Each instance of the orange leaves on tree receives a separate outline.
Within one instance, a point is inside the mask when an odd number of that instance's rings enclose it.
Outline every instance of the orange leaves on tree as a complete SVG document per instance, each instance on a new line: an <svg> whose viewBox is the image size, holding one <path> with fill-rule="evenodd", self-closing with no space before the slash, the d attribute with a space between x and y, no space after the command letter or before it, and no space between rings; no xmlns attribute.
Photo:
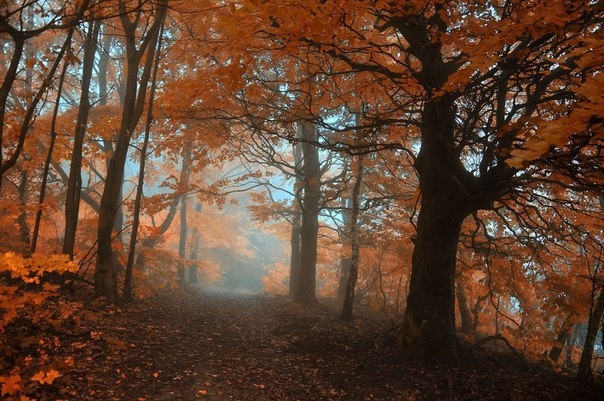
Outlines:
<svg viewBox="0 0 604 401"><path fill-rule="evenodd" d="M47 273L56 273L61 274L69 272L76 272L78 269L78 265L71 261L67 255L52 255L48 256L42 255L34 255L29 258L25 258L13 252L8 252L0 255L0 272L10 272L11 278L15 279L19 279L29 284L40 284L40 278Z"/></svg>
<svg viewBox="0 0 604 401"><path fill-rule="evenodd" d="M34 255L30 258L25 258L12 252L8 252L0 255L0 273L9 273L12 278L28 284L39 285L42 277L47 273L56 273L60 274L77 271L78 266L63 255L54 255L50 256ZM3 331L8 324L20 314L18 312L29 305L41 305L46 299L54 294L58 287L49 283L44 283L39 287L34 290L25 292L21 291L18 285L0 285L0 309L3 313L0 323L0 331Z"/></svg>
<svg viewBox="0 0 604 401"><path fill-rule="evenodd" d="M79 310L80 304L56 297L59 286L46 281L44 277L50 273L59 275L77 271L78 266L62 255L34 255L28 259L13 253L2 253L0 257L0 273L11 276L11 281L0 284L0 342L5 344L3 354L7 356L27 350L27 357L17 359L15 368L8 374L0 376L0 398L25 401L32 394L38 391L40 386L53 385L62 374L56 369L75 367L74 357L67 355L56 357L54 351L63 346L58 336L43 336L36 330L51 327L55 330L64 329L78 323L80 319L74 314ZM12 324L18 316L19 325L35 328L31 334L23 338L13 338L16 329ZM0 365L5 364L6 360L0 357Z"/></svg>

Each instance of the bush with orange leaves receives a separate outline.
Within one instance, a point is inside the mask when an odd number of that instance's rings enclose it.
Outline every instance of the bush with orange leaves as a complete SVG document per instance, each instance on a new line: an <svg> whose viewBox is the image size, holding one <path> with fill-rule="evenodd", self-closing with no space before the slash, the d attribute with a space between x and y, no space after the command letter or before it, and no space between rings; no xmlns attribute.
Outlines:
<svg viewBox="0 0 604 401"><path fill-rule="evenodd" d="M80 304L62 299L59 295L59 285L53 284L49 277L58 277L66 273L75 273L79 267L63 255L53 255L49 256L37 255L26 258L11 252L0 254L0 397L4 400L33 400L30 396L44 392L43 386L48 386L61 376L60 369L69 367L71 361L53 356L53 351L60 347L60 341L49 333L58 333L66 329L66 322L73 319L80 308Z"/></svg>

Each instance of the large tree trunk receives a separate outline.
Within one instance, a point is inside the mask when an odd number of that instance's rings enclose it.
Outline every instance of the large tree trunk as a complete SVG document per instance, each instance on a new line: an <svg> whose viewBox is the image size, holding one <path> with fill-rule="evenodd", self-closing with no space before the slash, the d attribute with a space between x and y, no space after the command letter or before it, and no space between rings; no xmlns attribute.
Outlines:
<svg viewBox="0 0 604 401"><path fill-rule="evenodd" d="M447 206L448 198L444 196L439 199L427 200L423 199L419 218L417 239L412 258L412 272L402 335L402 350L408 359L433 358L452 360L456 360L456 347L454 301L455 258L459 233L464 214L457 208Z"/></svg>
<svg viewBox="0 0 604 401"><path fill-rule="evenodd" d="M417 236L412 257L412 268L410 287L400 340L400 345L406 358L413 359L423 358L453 360L457 360L455 327L454 294L454 284L457 248L462 222L471 210L470 197L463 182L468 179L467 172L463 167L453 146L454 116L452 102L446 97L429 102L424 106L422 134L422 144L416 163L422 194L420 211L417 226Z"/></svg>
<svg viewBox="0 0 604 401"><path fill-rule="evenodd" d="M319 225L318 219L321 199L321 178L322 174L320 166L318 150L315 144L317 137L314 124L301 120L298 124L301 130L303 141L302 145L303 159L304 189L303 199L301 207L302 211L301 237L301 262L297 290L294 296L294 301L309 305L316 303L316 272L317 250L317 240Z"/></svg>

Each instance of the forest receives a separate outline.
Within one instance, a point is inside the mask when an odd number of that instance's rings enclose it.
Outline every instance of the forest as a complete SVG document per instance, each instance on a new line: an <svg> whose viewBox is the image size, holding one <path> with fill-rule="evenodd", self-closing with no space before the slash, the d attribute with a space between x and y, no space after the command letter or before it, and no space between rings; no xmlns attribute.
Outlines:
<svg viewBox="0 0 604 401"><path fill-rule="evenodd" d="M604 3L590 0L0 0L0 398L8 400L405 400L604 399Z"/></svg>

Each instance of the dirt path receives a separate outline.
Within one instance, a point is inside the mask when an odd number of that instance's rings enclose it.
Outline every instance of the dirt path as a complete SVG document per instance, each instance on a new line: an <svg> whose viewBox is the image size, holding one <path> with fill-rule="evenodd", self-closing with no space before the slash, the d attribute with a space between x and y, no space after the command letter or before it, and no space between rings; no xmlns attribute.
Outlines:
<svg viewBox="0 0 604 401"><path fill-rule="evenodd" d="M189 295L190 296L155 300L147 308L137 308L118 318L125 318L113 335L129 347L116 351L124 353L115 362L122 361L122 366L115 366L116 373L126 376L104 396L120 399L174 400L272 400L353 399L345 397L353 385L360 391L361 382L354 384L364 366L354 358L355 348L371 348L373 332L367 332L367 339L354 338L358 325L340 322L325 308L302 308L280 298ZM109 383L103 379L96 394L101 395ZM105 362L111 364L112 356L107 356ZM369 393L366 397L354 399L374 399ZM133 324L128 325L128 314ZM154 309L162 304L164 309ZM356 376L348 378L349 372Z"/></svg>
<svg viewBox="0 0 604 401"><path fill-rule="evenodd" d="M87 372L77 366L62 379L63 386L71 380L71 390L63 393L63 399L92 400L164 401L215 400L283 401L294 400L449 400L585 400L587 396L568 379L527 366L507 366L511 359L481 358L453 367L434 363L402 363L393 350L385 349L377 351L374 347L375 333L382 326L375 320L357 319L352 323L340 322L333 311L325 307L304 308L281 298L254 296L237 298L190 293L183 295L168 294L122 309L100 309L107 324L99 328L90 328L91 341L81 351L80 358L86 360ZM76 341L63 347L69 354L80 342Z"/></svg>

